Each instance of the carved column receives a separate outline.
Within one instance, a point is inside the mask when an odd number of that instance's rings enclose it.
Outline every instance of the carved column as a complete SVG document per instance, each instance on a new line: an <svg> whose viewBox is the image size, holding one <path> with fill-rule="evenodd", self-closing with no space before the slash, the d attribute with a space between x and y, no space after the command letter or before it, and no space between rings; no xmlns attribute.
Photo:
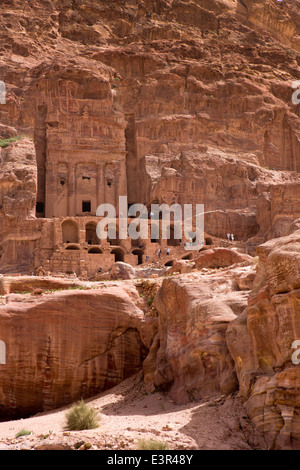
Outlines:
<svg viewBox="0 0 300 470"><path fill-rule="evenodd" d="M97 207L105 202L105 192L104 194L105 188L104 173L104 169L102 164L101 164L97 166Z"/></svg>
<svg viewBox="0 0 300 470"><path fill-rule="evenodd" d="M120 175L120 166L119 162L116 162L115 167L115 176L114 180L115 188L115 201L114 205L118 215L119 207L119 193Z"/></svg>
<svg viewBox="0 0 300 470"><path fill-rule="evenodd" d="M69 163L69 168L68 189L68 216L76 216L76 167L73 163Z"/></svg>
<svg viewBox="0 0 300 470"><path fill-rule="evenodd" d="M58 175L57 170L57 166L56 162L52 163L48 162L46 164L46 182L45 213L45 217L48 218L57 217L57 194L58 190L57 185Z"/></svg>

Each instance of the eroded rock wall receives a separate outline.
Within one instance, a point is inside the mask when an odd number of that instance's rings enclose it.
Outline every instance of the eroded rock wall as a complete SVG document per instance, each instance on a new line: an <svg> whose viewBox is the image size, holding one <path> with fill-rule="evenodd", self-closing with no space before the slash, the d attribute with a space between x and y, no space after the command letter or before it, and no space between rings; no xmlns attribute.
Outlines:
<svg viewBox="0 0 300 470"><path fill-rule="evenodd" d="M3 40L1 48L0 77L7 86L6 104L0 105L1 137L26 133L34 139L37 164L37 217L83 216L86 212L94 215L98 204L105 202L116 204L119 195L128 195L129 201L149 204L156 202L203 203L208 213L205 217L208 233L224 237L228 231L243 240L252 239L254 246L274 236L283 236L285 227L298 215L299 159L299 106L292 103L292 83L299 78L299 62L297 41L300 23L295 3L286 0L282 9L275 1L168 1L133 1L122 3L113 1L55 2L6 0L2 5ZM275 187L283 184L282 197L289 213L279 207ZM291 181L293 188L286 190Z"/></svg>
<svg viewBox="0 0 300 470"><path fill-rule="evenodd" d="M300 373L299 366L293 361L293 355L296 351L292 343L300 338L299 321L299 293L300 281L299 274L300 260L299 256L300 238L300 232L296 231L289 236L267 242L258 248L259 258L258 270L245 312L230 324L226 333L226 340L231 354L234 360L239 382L240 392L246 401L246 407L249 414L260 430L265 434L270 448L283 449L300 449L299 434L299 383Z"/></svg>
<svg viewBox="0 0 300 470"><path fill-rule="evenodd" d="M144 363L145 379L147 384L166 390L176 402L181 403L219 393L230 393L236 391L238 387L234 364L227 347L225 339L225 333L228 326L243 310L247 303L247 290L241 291L234 280L234 270L221 276L217 274L207 275L187 274L164 280L154 300L154 304L159 314L159 326L158 337L153 343L149 356ZM236 276L242 275L243 268L237 268ZM253 267L247 267L246 270L251 271Z"/></svg>
<svg viewBox="0 0 300 470"><path fill-rule="evenodd" d="M10 272L28 273L34 269L34 263L35 255L34 251L37 246L37 241L40 237L41 224L35 218L37 173L35 149L32 140L27 137L25 137L5 148L0 148L0 269L1 273Z"/></svg>
<svg viewBox="0 0 300 470"><path fill-rule="evenodd" d="M1 339L6 344L6 364L0 365L0 418L4 419L30 415L43 410L53 409L83 398L92 396L117 384L139 371L150 347L155 330L156 319L145 317L139 306L141 300L133 287L111 287L97 290L62 292L24 298L24 295L11 294L7 300L7 304L0 306L0 323Z"/></svg>

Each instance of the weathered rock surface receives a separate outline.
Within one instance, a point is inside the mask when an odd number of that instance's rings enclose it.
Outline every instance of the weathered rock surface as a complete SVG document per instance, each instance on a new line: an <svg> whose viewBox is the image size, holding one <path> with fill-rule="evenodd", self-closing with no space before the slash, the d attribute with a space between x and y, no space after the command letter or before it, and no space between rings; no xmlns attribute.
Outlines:
<svg viewBox="0 0 300 470"><path fill-rule="evenodd" d="M67 292L38 296L31 296L11 295L8 304L0 307L0 325L1 339L6 345L6 364L0 365L0 419L32 415L39 411L56 408L75 401L81 397L89 397L113 386L140 370L151 344L155 331L156 319L146 318L138 306L140 302L140 298L133 286L122 287L110 285L97 290Z"/></svg>
<svg viewBox="0 0 300 470"><path fill-rule="evenodd" d="M246 399L246 407L249 414L260 430L265 434L270 448L283 449L300 449L299 406L300 401L299 390L300 371L298 365L293 363L292 356L296 351L292 346L294 341L300 338L299 310L300 288L300 232L299 230L286 237L269 241L258 248L259 260L257 275L254 281L253 289L249 297L248 306L244 313L229 325L226 334L226 340L231 354L235 362L241 395Z"/></svg>
<svg viewBox="0 0 300 470"><path fill-rule="evenodd" d="M0 228L0 268L2 272L27 273L41 265L74 267L80 264L75 253L56 252L59 244L58 228L51 217L72 217L84 215L82 204L85 200L94 215L97 204L104 202L116 204L118 195L128 195L128 202L204 203L206 232L224 238L228 231L254 248L271 237L283 236L288 225L299 215L299 106L292 103L293 81L299 80L299 1L285 0L283 8L271 0L217 1L147 0L123 2L96 0L56 2L8 0L2 2L0 76L7 88L6 104L0 104L0 138L27 136L32 139L21 173L14 171L26 144L20 142L1 150L1 165L7 160L5 174L1 173L0 206L7 215ZM8 221L14 211L18 213L19 221ZM109 255L104 264L111 266ZM36 214L40 219L27 220Z"/></svg>
<svg viewBox="0 0 300 470"><path fill-rule="evenodd" d="M193 262L184 260L176 260L173 265L166 271L166 275L170 275L174 273L178 273L182 274L191 272L193 268L195 265Z"/></svg>
<svg viewBox="0 0 300 470"><path fill-rule="evenodd" d="M36 166L36 159L34 145L31 139L27 138L23 138L19 141L12 144L6 148L0 148L0 269L1 273L10 272L26 273L34 270L34 252L37 240L41 237L39 230L41 230L41 225L35 217L37 171Z"/></svg>
<svg viewBox="0 0 300 470"><path fill-rule="evenodd" d="M227 267L234 264L241 263L250 264L253 262L253 258L245 254L241 254L234 250L225 248L215 248L208 250L202 251L195 259L195 265L197 269L206 268L220 268Z"/></svg>
<svg viewBox="0 0 300 470"><path fill-rule="evenodd" d="M26 276L18 276L14 277L6 276L0 276L0 295L3 295L13 293L34 293L46 291L64 290L74 288L85 288L85 284L77 280L65 279L67 278L61 279L44 277Z"/></svg>
<svg viewBox="0 0 300 470"><path fill-rule="evenodd" d="M216 274L202 276L195 274L187 274L164 280L154 300L155 306L159 313L159 331L144 365L146 383L169 391L170 396L177 402L182 402L216 393L229 393L237 390L238 384L233 361L228 350L225 339L225 333L229 323L233 321L244 309L247 304L247 291L234 290L236 286L233 280L232 274L229 270L222 275ZM156 369L154 364L155 352L156 350ZM236 273L238 275L238 267Z"/></svg>
<svg viewBox="0 0 300 470"><path fill-rule="evenodd" d="M225 239L227 231L246 243L251 253L264 241L290 233L287 237L267 242L258 249L259 261L256 279L251 265L207 275L187 274L165 280L154 302L160 316L159 332L156 336L155 319L144 319L141 299L134 288L112 286L89 292L72 292L25 298L15 290L34 286L27 280L1 284L2 294L12 293L1 300L0 315L1 340L7 342L7 365L0 365L0 410L2 418L55 407L108 388L139 369L150 347L144 366L146 383L169 391L178 402L217 392L226 393L239 389L250 416L267 438L270 448L300 448L299 371L291 361L293 341L299 339L299 292L300 142L299 105L292 102L293 82L299 80L300 22L300 0L284 0L283 6L272 0L131 0L125 3L113 0L89 0L84 1L4 0L1 5L0 79L7 85L6 104L0 104L0 272L29 274L41 265L73 273L75 265L87 277L101 267L105 270L125 255L140 264L145 250L134 250L131 241L110 240L103 252L95 236L95 207L103 201L116 205L118 196L128 194L128 203L204 203L206 233ZM198 255L198 267L221 268L239 262L244 255L208 250ZM2 149L2 140L13 137L18 141ZM143 300L152 305L152 297ZM180 261L180 272L186 270Z"/></svg>
<svg viewBox="0 0 300 470"><path fill-rule="evenodd" d="M114 280L121 279L125 280L128 279L133 279L135 276L135 269L130 265L126 263L120 262L116 262L111 268L109 273L110 279Z"/></svg>

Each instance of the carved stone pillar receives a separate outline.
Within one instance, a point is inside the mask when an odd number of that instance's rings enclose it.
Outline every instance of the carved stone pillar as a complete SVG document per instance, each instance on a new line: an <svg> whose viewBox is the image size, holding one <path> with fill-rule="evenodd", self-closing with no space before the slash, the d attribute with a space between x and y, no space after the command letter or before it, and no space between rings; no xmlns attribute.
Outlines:
<svg viewBox="0 0 300 470"><path fill-rule="evenodd" d="M48 162L46 164L46 188L45 193L46 191L45 204L45 217L48 218L57 217L57 197L58 187L57 189L58 177L57 166L56 162L52 163Z"/></svg>
<svg viewBox="0 0 300 470"><path fill-rule="evenodd" d="M69 163L69 168L68 189L68 216L76 216L76 167L73 163Z"/></svg>
<svg viewBox="0 0 300 470"><path fill-rule="evenodd" d="M105 189L104 170L104 168L102 164L97 166L97 207L105 202L105 192L104 194Z"/></svg>

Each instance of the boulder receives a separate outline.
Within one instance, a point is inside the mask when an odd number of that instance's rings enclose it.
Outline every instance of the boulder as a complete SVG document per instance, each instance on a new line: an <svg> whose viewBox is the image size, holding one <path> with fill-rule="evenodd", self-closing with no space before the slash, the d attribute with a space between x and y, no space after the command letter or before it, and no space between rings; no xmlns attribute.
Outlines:
<svg viewBox="0 0 300 470"><path fill-rule="evenodd" d="M153 361L148 358L143 368L149 385L153 381L154 386L169 392L170 397L178 403L182 403L216 393L229 393L237 390L238 384L233 361L230 355L225 339L225 333L228 326L244 309L247 304L247 294L241 291L232 290L232 277L228 275L225 279L217 274L206 277L195 279L187 274L165 279L154 300L155 307L159 313L159 348L157 340L152 346L157 350L156 368L153 372ZM153 350L149 354L153 359ZM149 362L149 369L144 369Z"/></svg>
<svg viewBox="0 0 300 470"><path fill-rule="evenodd" d="M193 268L195 265L193 262L189 261L190 262L183 260L178 260L166 271L165 275L170 275L174 273L178 273L182 274L191 272Z"/></svg>
<svg viewBox="0 0 300 470"><path fill-rule="evenodd" d="M124 280L133 279L135 276L135 269L129 264L122 262L116 262L111 268L109 272L109 275L110 279L114 280L118 280L119 279Z"/></svg>
<svg viewBox="0 0 300 470"><path fill-rule="evenodd" d="M6 346L6 364L0 364L0 419L9 419L28 416L43 411L63 406L83 398L89 397L112 387L140 370L156 333L156 319L144 317L143 312L137 305L141 298L133 286L120 287L111 285L97 290L64 292L26 298L16 294L11 296L9 303L0 306L0 339Z"/></svg>
<svg viewBox="0 0 300 470"><path fill-rule="evenodd" d="M249 264L253 262L253 258L248 255L239 253L235 250L227 248L220 247L200 252L198 256L195 259L195 264L197 269L208 268L221 268L229 266L238 263L244 263Z"/></svg>
<svg viewBox="0 0 300 470"><path fill-rule="evenodd" d="M226 334L226 341L231 355L235 362L235 367L239 381L240 393L246 400L245 406L250 416L261 432L263 432L270 448L277 449L300 449L300 394L299 390L300 378L299 366L293 360L293 355L296 351L292 344L300 338L300 229L288 236L271 240L258 248L259 260L258 269L249 298L247 308L244 313L229 324Z"/></svg>

